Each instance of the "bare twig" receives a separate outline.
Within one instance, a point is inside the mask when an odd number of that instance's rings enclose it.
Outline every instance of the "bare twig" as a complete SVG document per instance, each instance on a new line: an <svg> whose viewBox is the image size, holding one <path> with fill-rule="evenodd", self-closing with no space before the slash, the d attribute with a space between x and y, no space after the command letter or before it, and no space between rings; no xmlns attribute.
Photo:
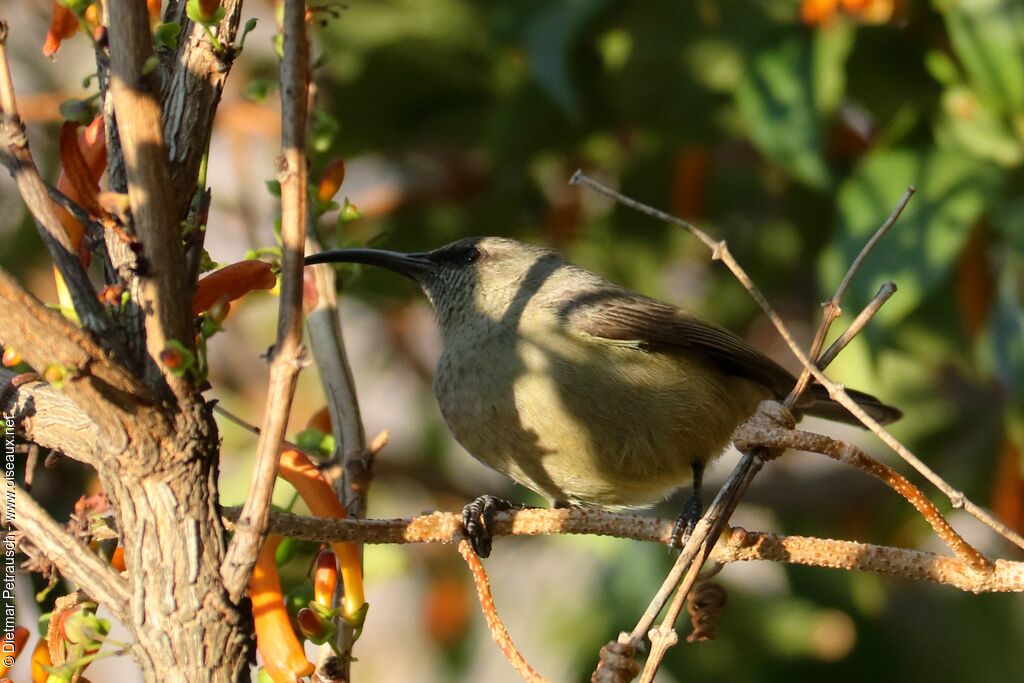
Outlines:
<svg viewBox="0 0 1024 683"><path fill-rule="evenodd" d="M818 359L831 326L841 314L841 301L853 279L870 253L896 222L916 190L913 186L909 186L891 213L863 247L849 268L830 300L823 304L823 317L809 351L808 357ZM793 402L786 406L791 408L799 398L810 382L810 370L805 367L802 371L792 394ZM819 368L827 367L828 363L823 363L819 360Z"/></svg>
<svg viewBox="0 0 1024 683"><path fill-rule="evenodd" d="M213 403L213 410L235 424L256 435L262 434L262 430L258 427L248 422L224 408L218 403ZM281 439L282 446L295 450L304 454L314 462L318 462L322 456L305 449L297 444L286 439Z"/></svg>
<svg viewBox="0 0 1024 683"><path fill-rule="evenodd" d="M483 614L494 641L517 673L526 681L534 683L543 683L547 681L532 667L515 646L497 611L490 588L486 572L480 559L472 549L471 545L464 538L458 541L458 550L468 565L476 587Z"/></svg>
<svg viewBox="0 0 1024 683"><path fill-rule="evenodd" d="M333 455L336 468L325 470L325 474L335 471L342 475L330 477L333 489L351 517L362 518L366 516L367 497L372 471L373 454L367 447L355 386L345 347L337 301L336 273L329 264L310 266L309 273L314 280L315 290L306 302L306 326L314 359L319 369L336 446ZM337 635L332 647L326 644L320 648L318 670L335 670L338 666L328 666L328 660L336 657L336 651L343 654L342 668L347 668L354 640L354 631L348 623L338 617ZM307 251L319 251L319 245L307 237Z"/></svg>
<svg viewBox="0 0 1024 683"><path fill-rule="evenodd" d="M307 171L306 148L308 57L304 0L286 0L284 7L284 54L281 63L282 155L278 161L278 176L281 186L283 252L278 330L271 363L268 394L258 446L255 473L238 526L228 548L222 572L231 599L237 602L243 594L266 530L270 501L276 477L280 451L303 354L301 342L303 256L307 221Z"/></svg>
<svg viewBox="0 0 1024 683"><path fill-rule="evenodd" d="M1024 587L1024 563L998 559L990 572L979 573L958 559L915 550L874 545L848 541L789 536L758 532L750 532L734 527L727 539L716 547L713 557L715 561L724 563L751 560L763 560L849 571L864 571L911 580L926 581L973 593L996 592L1020 592Z"/></svg>
<svg viewBox="0 0 1024 683"><path fill-rule="evenodd" d="M334 481L335 489L350 515L356 517L365 517L366 503L365 474L369 474L370 462L367 457L366 441L355 387L345 348L337 302L335 270L328 264L309 266L315 282L315 300L307 304L306 324L313 356L319 369L337 448L336 456L344 476ZM317 244L310 243L310 251L319 251Z"/></svg>
<svg viewBox="0 0 1024 683"><path fill-rule="evenodd" d="M991 572L978 572L960 559L914 550L846 541L779 535L732 528L714 548L710 558L717 562L764 560L834 569L866 571L913 580L923 580L971 592L1024 592L1024 562L997 559ZM326 519L272 511L269 522L269 533L322 543L345 542L368 544L456 543L462 535L461 514L437 512L406 519ZM526 536L568 534L600 535L668 545L674 521L626 513L614 513L593 509L525 509L496 513L493 531L495 536ZM240 507L221 509L228 526L240 515Z"/></svg>
<svg viewBox="0 0 1024 683"><path fill-rule="evenodd" d="M826 436L789 428L776 421L771 402L766 402L751 419L742 424L733 435L733 443L742 450L748 450L758 446L766 446L771 448L800 450L822 454L838 461L855 467L880 480L909 502L919 511L935 532L964 564L979 572L988 572L993 564L953 529L935 505L915 486L904 477L891 468L879 462L857 447Z"/></svg>
<svg viewBox="0 0 1024 683"><path fill-rule="evenodd" d="M827 390L831 398L842 405L866 427L937 488L941 492L948 497L954 508L963 509L1009 541L1024 549L1024 538L996 519L988 512L971 501L960 491L955 489L924 463L880 424L866 413L846 392L842 386L831 381L816 367L811 370L815 380Z"/></svg>
<svg viewBox="0 0 1024 683"><path fill-rule="evenodd" d="M165 383L180 401L191 395L190 382L185 375L177 376L159 360L160 354L174 341L190 349L195 345L189 296L182 294L190 291L185 279L185 261L175 196L168 164L168 152L164 142L155 74L145 72L145 66L154 53L146 4L141 2L116 2L107 4L109 18L110 88L125 165L128 195L136 232L143 246L148 271L142 276L139 306L145 314L146 347L151 361L145 368L150 385L156 388Z"/></svg>
<svg viewBox="0 0 1024 683"><path fill-rule="evenodd" d="M10 521L51 561L56 565L64 576L73 581L122 621L126 621L128 616L129 591L127 582L82 542L72 536L59 524L21 487L14 485L15 513Z"/></svg>
<svg viewBox="0 0 1024 683"><path fill-rule="evenodd" d="M896 292L897 288L893 282L886 282L881 286L876 294L869 303L853 321L847 329L829 347L818 359L816 364L819 369L825 369L852 340L863 330L866 325L877 313L880 308Z"/></svg>

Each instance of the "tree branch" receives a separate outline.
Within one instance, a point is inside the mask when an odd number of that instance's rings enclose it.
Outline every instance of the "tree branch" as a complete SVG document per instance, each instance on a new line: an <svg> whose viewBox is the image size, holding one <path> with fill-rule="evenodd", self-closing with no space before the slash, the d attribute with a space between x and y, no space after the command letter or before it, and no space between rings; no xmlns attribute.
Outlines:
<svg viewBox="0 0 1024 683"><path fill-rule="evenodd" d="M146 345L151 362L147 364L146 373L150 385L156 388L165 383L179 400L191 394L188 378L173 375L158 359L172 340L190 349L194 344L189 292L191 287L185 281L185 261L177 208L162 131L160 105L156 96L157 85L153 74L144 74L144 66L153 54L147 9L144 2L109 2L110 87L126 169L129 199L136 232L143 246L147 272L142 273L139 305L145 315Z"/></svg>
<svg viewBox="0 0 1024 683"><path fill-rule="evenodd" d="M539 674L529 663L514 644L498 613L482 561L465 538L458 540L458 551L468 565L476 587L481 608L493 640L522 679L531 683L546 683L546 679Z"/></svg>
<svg viewBox="0 0 1024 683"><path fill-rule="evenodd" d="M346 354L337 302L335 270L328 264L309 266L315 285L315 301L307 306L306 326L314 359L319 369L337 448L336 457L344 476L335 480L335 489L350 515L358 518L365 517L366 503L366 490L372 461L368 454L366 440L352 374ZM319 251L318 246L310 243L310 251Z"/></svg>
<svg viewBox="0 0 1024 683"><path fill-rule="evenodd" d="M345 347L337 301L336 271L328 264L310 266L306 272L314 281L314 292L306 302L306 327L313 356L319 370L336 445L333 455L335 467L322 471L328 477L337 496L351 517L362 518L366 517L367 495L372 475L374 453L367 449L364 429L354 382ZM336 618L337 632L333 645L321 645L317 670L334 671L340 667L329 664L339 651L343 654L340 680L348 680L348 665L354 640L354 629L341 618ZM319 245L307 237L307 252L320 252ZM333 469L336 476L329 476Z"/></svg>
<svg viewBox="0 0 1024 683"><path fill-rule="evenodd" d="M112 450L124 445L126 439L121 411L132 411L140 405L152 401L149 393L133 375L113 358L110 352L100 347L89 333L75 326L60 314L48 308L21 288L19 284L5 272L0 269L0 307L4 312L4 324L0 331L0 340L6 346L14 347L29 364L41 372L49 366L58 366L64 376L64 391L103 431Z"/></svg>
<svg viewBox="0 0 1024 683"><path fill-rule="evenodd" d="M186 17L186 0L170 0L165 10L164 21L177 23L183 27L176 50L169 58L161 98L162 109L164 113L163 130L168 149L172 182L177 203L174 215L177 220L184 216L196 189L196 182L202 158L209 146L216 110L236 53L234 43L241 18L242 0L223 0L224 17L217 31L218 39L225 48L225 53L218 53L203 28Z"/></svg>
<svg viewBox="0 0 1024 683"><path fill-rule="evenodd" d="M129 596L128 582L83 543L72 536L59 524L21 487L14 485L15 508L13 517L8 521L23 532L36 548L55 564L63 575L75 583L93 598L106 607L119 619L127 624Z"/></svg>
<svg viewBox="0 0 1024 683"><path fill-rule="evenodd" d="M303 260L307 220L307 203L308 189L306 148L308 57L304 0L285 0L283 29L284 35L284 52L281 65L282 155L278 160L278 177L281 185L283 254L277 338L272 354L268 393L258 445L255 472L236 532L228 548L222 569L225 585L233 602L241 599L266 532L270 501L276 477L282 443L303 355L301 340Z"/></svg>
<svg viewBox="0 0 1024 683"><path fill-rule="evenodd" d="M833 569L867 571L912 580L928 581L970 592L1024 592L1024 562L995 559L991 572L979 572L959 559L921 551L847 541L751 532L735 527L712 549L711 558L717 562L763 560ZM328 519L274 512L269 517L269 533L322 543L344 542L370 544L455 543L461 538L462 526L460 513L436 512L406 519ZM613 513L595 509L525 509L498 513L494 517L493 535L498 536L525 536L578 534L607 536L669 545L674 521L625 513ZM239 516L241 508L229 507L221 511L228 524Z"/></svg>
<svg viewBox="0 0 1024 683"><path fill-rule="evenodd" d="M0 390L0 412L15 419L19 424L25 439L46 448L61 452L69 457L98 468L104 453L99 447L102 437L96 423L62 392L39 380L30 381L15 388L13 381L18 374L5 368L0 368L0 388L9 387L7 391Z"/></svg>

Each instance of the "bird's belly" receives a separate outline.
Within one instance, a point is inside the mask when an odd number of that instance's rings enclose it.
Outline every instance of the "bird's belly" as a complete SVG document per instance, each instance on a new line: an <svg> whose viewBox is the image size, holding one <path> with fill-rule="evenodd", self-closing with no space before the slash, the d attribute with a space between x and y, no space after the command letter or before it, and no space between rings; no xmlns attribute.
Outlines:
<svg viewBox="0 0 1024 683"><path fill-rule="evenodd" d="M752 412L763 392L746 382L735 381L698 362L559 335L531 336L520 332L515 341L482 343L470 348L447 348L438 365L434 383L441 410L456 439L477 459L552 500L608 506L636 506L654 503L690 480L693 462L705 462L721 454L736 424Z"/></svg>

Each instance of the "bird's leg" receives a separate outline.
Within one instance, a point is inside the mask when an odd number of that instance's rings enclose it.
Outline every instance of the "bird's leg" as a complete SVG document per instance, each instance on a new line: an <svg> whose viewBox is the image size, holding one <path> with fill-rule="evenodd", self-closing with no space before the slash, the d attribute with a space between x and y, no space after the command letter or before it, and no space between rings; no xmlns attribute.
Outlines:
<svg viewBox="0 0 1024 683"><path fill-rule="evenodd" d="M692 492L690 496L685 502L674 525L669 543L669 549L679 549L685 545L702 514L703 508L701 492L704 469L704 464L698 460L691 465L693 475Z"/></svg>
<svg viewBox="0 0 1024 683"><path fill-rule="evenodd" d="M485 558L490 555L492 547L492 528L494 514L498 512L523 507L492 495L482 495L463 507L462 518L464 530L472 548L479 557Z"/></svg>

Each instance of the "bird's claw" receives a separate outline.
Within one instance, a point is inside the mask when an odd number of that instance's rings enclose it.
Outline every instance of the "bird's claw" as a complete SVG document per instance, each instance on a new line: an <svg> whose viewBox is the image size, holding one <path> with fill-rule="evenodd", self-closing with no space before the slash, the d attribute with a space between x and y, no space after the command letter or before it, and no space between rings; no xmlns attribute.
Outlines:
<svg viewBox="0 0 1024 683"><path fill-rule="evenodd" d="M700 500L693 497L687 500L682 509L674 524L668 545L669 550L680 550L685 546L695 527L697 522L700 518L702 512Z"/></svg>
<svg viewBox="0 0 1024 683"><path fill-rule="evenodd" d="M493 535L493 518L495 513L515 508L516 506L508 501L491 495L482 495L463 507L462 520L466 537L475 553L482 558L486 558L491 554Z"/></svg>

